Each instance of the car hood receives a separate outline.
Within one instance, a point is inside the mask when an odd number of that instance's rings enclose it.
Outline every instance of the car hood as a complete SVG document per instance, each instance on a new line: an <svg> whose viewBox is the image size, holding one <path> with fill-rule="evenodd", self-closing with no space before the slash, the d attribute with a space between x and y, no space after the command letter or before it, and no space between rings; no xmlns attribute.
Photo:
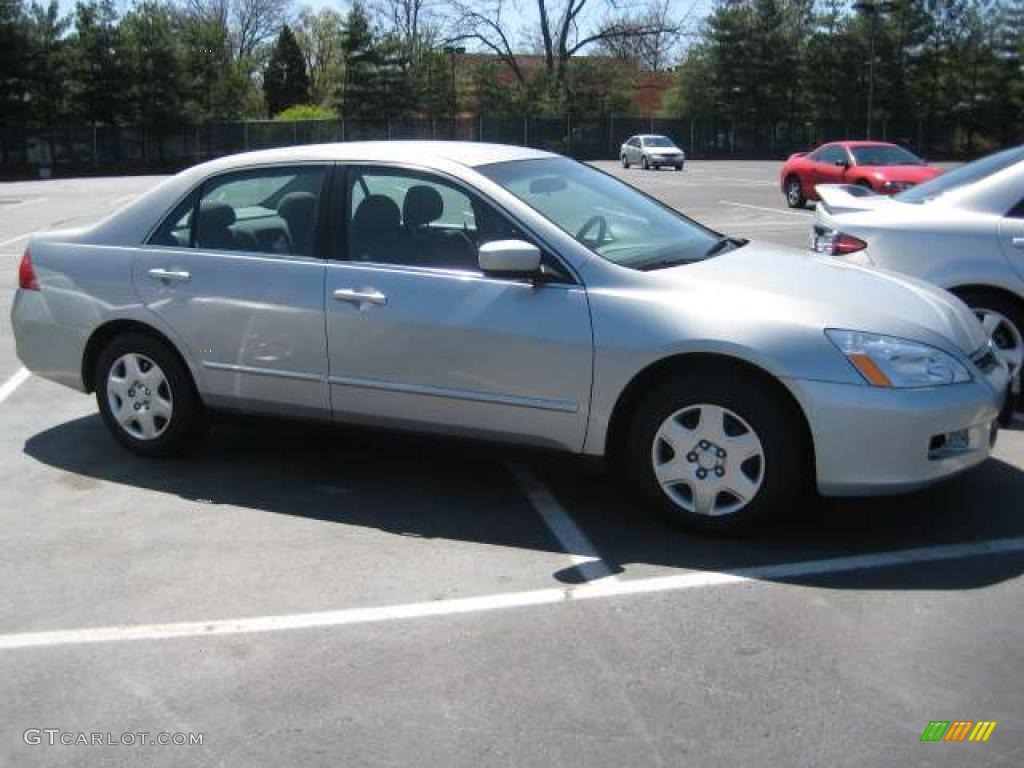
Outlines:
<svg viewBox="0 0 1024 768"><path fill-rule="evenodd" d="M662 274L671 281L697 282L714 296L717 310L750 315L754 306L759 312L784 313L796 323L824 328L838 328L891 335L958 350L968 356L988 341L980 324L968 308L953 295L928 283L887 271L858 265L810 252L762 243L750 243L745 246L699 263L649 273Z"/></svg>
<svg viewBox="0 0 1024 768"><path fill-rule="evenodd" d="M649 147L651 148L645 148L646 153L652 155L672 155L681 154L682 150L676 147Z"/></svg>

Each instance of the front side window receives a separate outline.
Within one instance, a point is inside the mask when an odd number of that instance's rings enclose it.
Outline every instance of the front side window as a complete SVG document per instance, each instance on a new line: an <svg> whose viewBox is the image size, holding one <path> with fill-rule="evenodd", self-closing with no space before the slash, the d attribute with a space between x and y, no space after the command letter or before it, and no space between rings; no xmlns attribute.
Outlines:
<svg viewBox="0 0 1024 768"><path fill-rule="evenodd" d="M432 175L397 169L364 167L350 169L348 178L347 251L349 260L439 268L478 271L478 246L486 242L505 239L526 239L518 228L492 207L443 179Z"/></svg>
<svg viewBox="0 0 1024 768"><path fill-rule="evenodd" d="M701 261L727 248L741 246L743 242L720 237L712 231L681 215L626 184L589 166L564 158L553 157L482 165L477 170L504 188L603 258L618 265L639 269L651 269Z"/></svg>
<svg viewBox="0 0 1024 768"><path fill-rule="evenodd" d="M844 162L847 158L846 152L843 148L836 146L830 146L822 149L816 154L815 160L821 163L831 165L836 165Z"/></svg>
<svg viewBox="0 0 1024 768"><path fill-rule="evenodd" d="M852 146L851 151L857 164L861 166L920 166L925 164L923 160L902 147L883 145Z"/></svg>
<svg viewBox="0 0 1024 768"><path fill-rule="evenodd" d="M314 256L317 223L324 169L318 165L291 168L262 169L220 175L206 181L199 190L198 206L194 195L170 214L150 241L156 244L215 250L255 252L287 256Z"/></svg>

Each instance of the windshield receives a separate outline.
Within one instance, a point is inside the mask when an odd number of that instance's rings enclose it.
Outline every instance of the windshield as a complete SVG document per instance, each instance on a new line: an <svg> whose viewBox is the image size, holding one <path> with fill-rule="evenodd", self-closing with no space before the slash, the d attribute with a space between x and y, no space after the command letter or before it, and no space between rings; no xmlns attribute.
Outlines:
<svg viewBox="0 0 1024 768"><path fill-rule="evenodd" d="M854 146L850 148L857 165L870 166L918 166L925 165L924 161L908 151L898 146L880 145L868 145L866 146Z"/></svg>
<svg viewBox="0 0 1024 768"><path fill-rule="evenodd" d="M1024 161L1024 145L997 153L972 162L928 181L895 196L896 199L902 202L919 204L929 202L947 193L974 183L1017 163Z"/></svg>
<svg viewBox="0 0 1024 768"><path fill-rule="evenodd" d="M575 161L560 157L498 163L479 167L478 171L504 188L603 258L619 265L639 269L648 269L702 260L723 249L717 246L723 241L717 234L679 214L611 176Z"/></svg>
<svg viewBox="0 0 1024 768"><path fill-rule="evenodd" d="M642 140L645 147L657 147L670 148L675 147L675 144L668 138L661 136L655 136L651 137L646 137Z"/></svg>

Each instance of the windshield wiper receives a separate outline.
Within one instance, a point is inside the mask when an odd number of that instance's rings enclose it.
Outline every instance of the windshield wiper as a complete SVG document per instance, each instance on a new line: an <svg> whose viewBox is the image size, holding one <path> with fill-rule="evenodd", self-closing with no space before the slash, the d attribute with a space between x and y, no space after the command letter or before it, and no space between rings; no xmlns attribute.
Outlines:
<svg viewBox="0 0 1024 768"><path fill-rule="evenodd" d="M745 239L733 237L725 236L716 241L707 251L704 255L704 258L708 258L717 254L746 245L749 241Z"/></svg>

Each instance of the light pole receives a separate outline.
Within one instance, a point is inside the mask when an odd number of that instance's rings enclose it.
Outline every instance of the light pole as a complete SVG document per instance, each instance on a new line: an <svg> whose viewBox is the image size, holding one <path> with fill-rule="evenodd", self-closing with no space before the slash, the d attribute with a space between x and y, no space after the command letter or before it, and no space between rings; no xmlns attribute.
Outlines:
<svg viewBox="0 0 1024 768"><path fill-rule="evenodd" d="M452 138L455 139L455 132L457 112L456 68L456 60L457 56L466 53L465 47L458 47L449 45L443 47L443 52L449 56L451 61L451 117L453 134Z"/></svg>
<svg viewBox="0 0 1024 768"><path fill-rule="evenodd" d="M870 17L869 28L869 55L868 98L865 139L871 140L874 103L875 57L875 44L877 32L878 19L881 14L894 12L898 5L890 0L858 0L853 6L854 10Z"/></svg>

